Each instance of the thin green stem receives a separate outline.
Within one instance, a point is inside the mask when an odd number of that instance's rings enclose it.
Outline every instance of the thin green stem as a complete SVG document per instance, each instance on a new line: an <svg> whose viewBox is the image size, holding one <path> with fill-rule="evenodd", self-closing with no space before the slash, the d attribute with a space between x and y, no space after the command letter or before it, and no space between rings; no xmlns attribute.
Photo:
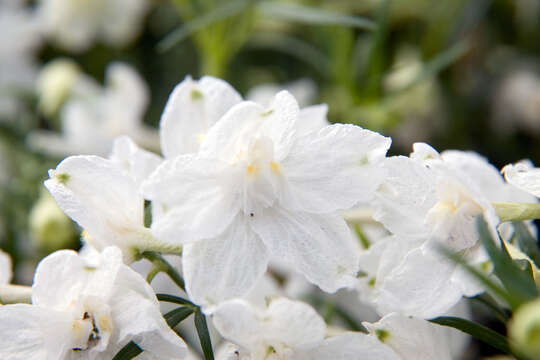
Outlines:
<svg viewBox="0 0 540 360"><path fill-rule="evenodd" d="M142 252L142 256L152 262L155 268L159 269L159 271L166 273L173 281L178 286L185 292L185 283L182 277L175 268L171 265L158 253L149 251Z"/></svg>

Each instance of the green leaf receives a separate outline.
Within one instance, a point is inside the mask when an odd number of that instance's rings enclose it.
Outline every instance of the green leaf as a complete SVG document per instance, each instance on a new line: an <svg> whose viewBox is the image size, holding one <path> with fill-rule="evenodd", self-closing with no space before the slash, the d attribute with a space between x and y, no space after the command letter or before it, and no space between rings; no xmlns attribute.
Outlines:
<svg viewBox="0 0 540 360"><path fill-rule="evenodd" d="M205 359L206 360L213 360L214 358L211 340L209 333L205 316L199 309L195 313L195 318L194 320L198 335Z"/></svg>
<svg viewBox="0 0 540 360"><path fill-rule="evenodd" d="M135 358L138 355L144 351L136 344L132 341L126 345L114 356L113 360L127 360Z"/></svg>
<svg viewBox="0 0 540 360"><path fill-rule="evenodd" d="M501 308L497 302L487 293L482 294L469 298L483 304L491 310L498 317L501 322L506 323L510 317L509 312L505 309Z"/></svg>
<svg viewBox="0 0 540 360"><path fill-rule="evenodd" d="M166 294L156 294L157 299L160 301L174 303L181 305L184 305L193 309L198 309L198 306L190 301L186 299L177 296Z"/></svg>
<svg viewBox="0 0 540 360"><path fill-rule="evenodd" d="M482 325L472 322L468 320L456 317L448 317L444 316L429 320L430 322L445 326L452 327L470 335L475 338L499 350L504 353L513 355L506 337Z"/></svg>
<svg viewBox="0 0 540 360"><path fill-rule="evenodd" d="M235 1L226 1L221 5L203 15L185 23L184 24L167 35L156 45L158 52L165 52L169 50L177 44L196 32L209 26L237 15L246 9L251 2L247 0L239 0Z"/></svg>
<svg viewBox="0 0 540 360"><path fill-rule="evenodd" d="M156 252L152 251L146 251L142 253L142 256L152 262L154 266L167 274L175 283L179 288L185 291L185 283L183 278L173 266L169 264L169 263L163 256Z"/></svg>
<svg viewBox="0 0 540 360"><path fill-rule="evenodd" d="M194 312L194 309L190 307L184 306L183 307L179 307L165 314L164 317L169 327L173 328L189 316Z"/></svg>
<svg viewBox="0 0 540 360"><path fill-rule="evenodd" d="M516 308L520 305L533 299L538 296L538 291L533 279L528 272L521 270L513 261L506 249L503 242L501 242L501 248L497 247L492 237L485 221L480 215L477 219L477 227L480 238L494 266L494 272L501 281L508 292L514 298L511 304L512 308Z"/></svg>
<svg viewBox="0 0 540 360"><path fill-rule="evenodd" d="M375 30L377 26L372 20L366 18L337 13L322 9L303 5L280 2L275 2L267 1L259 4L257 8L263 16L282 20L293 21L313 25L337 25L364 29L369 30Z"/></svg>
<svg viewBox="0 0 540 360"><path fill-rule="evenodd" d="M528 255L537 267L540 267L540 248L537 241L534 236L533 237L525 223L521 222L512 222L517 238L519 247L523 251Z"/></svg>

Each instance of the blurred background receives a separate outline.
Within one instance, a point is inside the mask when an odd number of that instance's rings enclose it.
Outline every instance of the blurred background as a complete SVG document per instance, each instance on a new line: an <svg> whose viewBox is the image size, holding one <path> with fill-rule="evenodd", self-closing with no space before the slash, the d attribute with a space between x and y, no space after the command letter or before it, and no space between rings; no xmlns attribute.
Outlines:
<svg viewBox="0 0 540 360"><path fill-rule="evenodd" d="M302 105L327 103L331 122L354 123L393 137L392 154L409 154L413 142L427 142L440 151L447 149L474 150L484 155L497 167L526 158L540 164L540 4L539 0L334 0L330 1L180 0L44 0L40 1L0 0L0 215L0 247L12 255L15 266L15 283L30 284L36 262L55 249L79 246L78 230L45 192L41 182L47 178L47 170L71 153L107 155L113 136L127 133L145 148L160 151L156 130L163 108L173 87L187 76L213 75L225 79L246 97L263 102L278 88L290 89Z"/></svg>

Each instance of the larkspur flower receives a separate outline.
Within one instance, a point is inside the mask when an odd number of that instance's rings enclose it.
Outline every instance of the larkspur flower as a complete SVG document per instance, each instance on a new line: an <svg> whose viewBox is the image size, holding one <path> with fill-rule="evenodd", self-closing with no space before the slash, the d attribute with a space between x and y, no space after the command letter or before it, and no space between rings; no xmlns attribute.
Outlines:
<svg viewBox="0 0 540 360"><path fill-rule="evenodd" d="M144 225L144 201L139 191L139 185L146 177L161 161L160 157L139 148L127 137L121 137L115 141L113 151L109 159L93 156L74 156L66 158L53 170L49 171L50 179L44 183L62 210L85 230L85 240L100 251L111 244L121 248L126 262L132 262L140 251L160 249L165 252L170 251L178 251L178 247L162 243L155 239Z"/></svg>
<svg viewBox="0 0 540 360"><path fill-rule="evenodd" d="M255 307L243 300L230 300L219 305L213 315L213 322L218 330L230 343L218 353L217 360L262 360L285 359L293 360L368 359L400 360L411 359L450 359L450 346L446 329L423 320L405 317L395 314L390 314L374 324L362 323L369 330L369 334L349 332L327 337L326 325L323 320L311 307L304 303L283 298L270 299L267 308Z"/></svg>
<svg viewBox="0 0 540 360"><path fill-rule="evenodd" d="M64 250L53 253L39 263L32 288L32 305L26 304L0 306L0 358L9 360L28 359L96 359L111 358L128 342L133 341L145 350L143 358L161 359L166 360L184 358L186 354L186 345L167 325L160 313L158 302L151 288L142 277L122 263L120 249L113 247L108 247L91 263L73 251Z"/></svg>
<svg viewBox="0 0 540 360"><path fill-rule="evenodd" d="M239 103L228 111L206 134L197 153L182 155L166 160L143 185L143 192L146 198L161 205L161 215L152 225L153 232L158 239L175 244L184 243L183 258L187 289L191 298L199 304L214 305L220 301L245 293L264 274L270 256L276 256L292 265L310 281L326 291L333 292L352 283L357 271L357 255L351 233L337 211L348 208L361 201L369 200L382 180L383 171L380 165L390 144L390 139L353 125L331 125L304 135L295 131L299 117L299 108L294 98L286 91L277 94L271 106L266 108L249 101Z"/></svg>
<svg viewBox="0 0 540 360"><path fill-rule="evenodd" d="M539 198L540 196L540 169L535 167L528 161L522 161L515 164L506 165L501 171L504 175L507 182L520 189Z"/></svg>

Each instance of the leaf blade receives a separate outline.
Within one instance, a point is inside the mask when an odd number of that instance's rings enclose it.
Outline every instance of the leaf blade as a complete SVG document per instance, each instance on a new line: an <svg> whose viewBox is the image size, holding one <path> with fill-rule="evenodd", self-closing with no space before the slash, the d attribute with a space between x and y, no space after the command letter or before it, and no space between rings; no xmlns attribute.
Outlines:
<svg viewBox="0 0 540 360"><path fill-rule="evenodd" d="M214 358L211 340L209 333L205 316L199 309L195 313L195 318L194 320L203 353L206 360L214 360Z"/></svg>

